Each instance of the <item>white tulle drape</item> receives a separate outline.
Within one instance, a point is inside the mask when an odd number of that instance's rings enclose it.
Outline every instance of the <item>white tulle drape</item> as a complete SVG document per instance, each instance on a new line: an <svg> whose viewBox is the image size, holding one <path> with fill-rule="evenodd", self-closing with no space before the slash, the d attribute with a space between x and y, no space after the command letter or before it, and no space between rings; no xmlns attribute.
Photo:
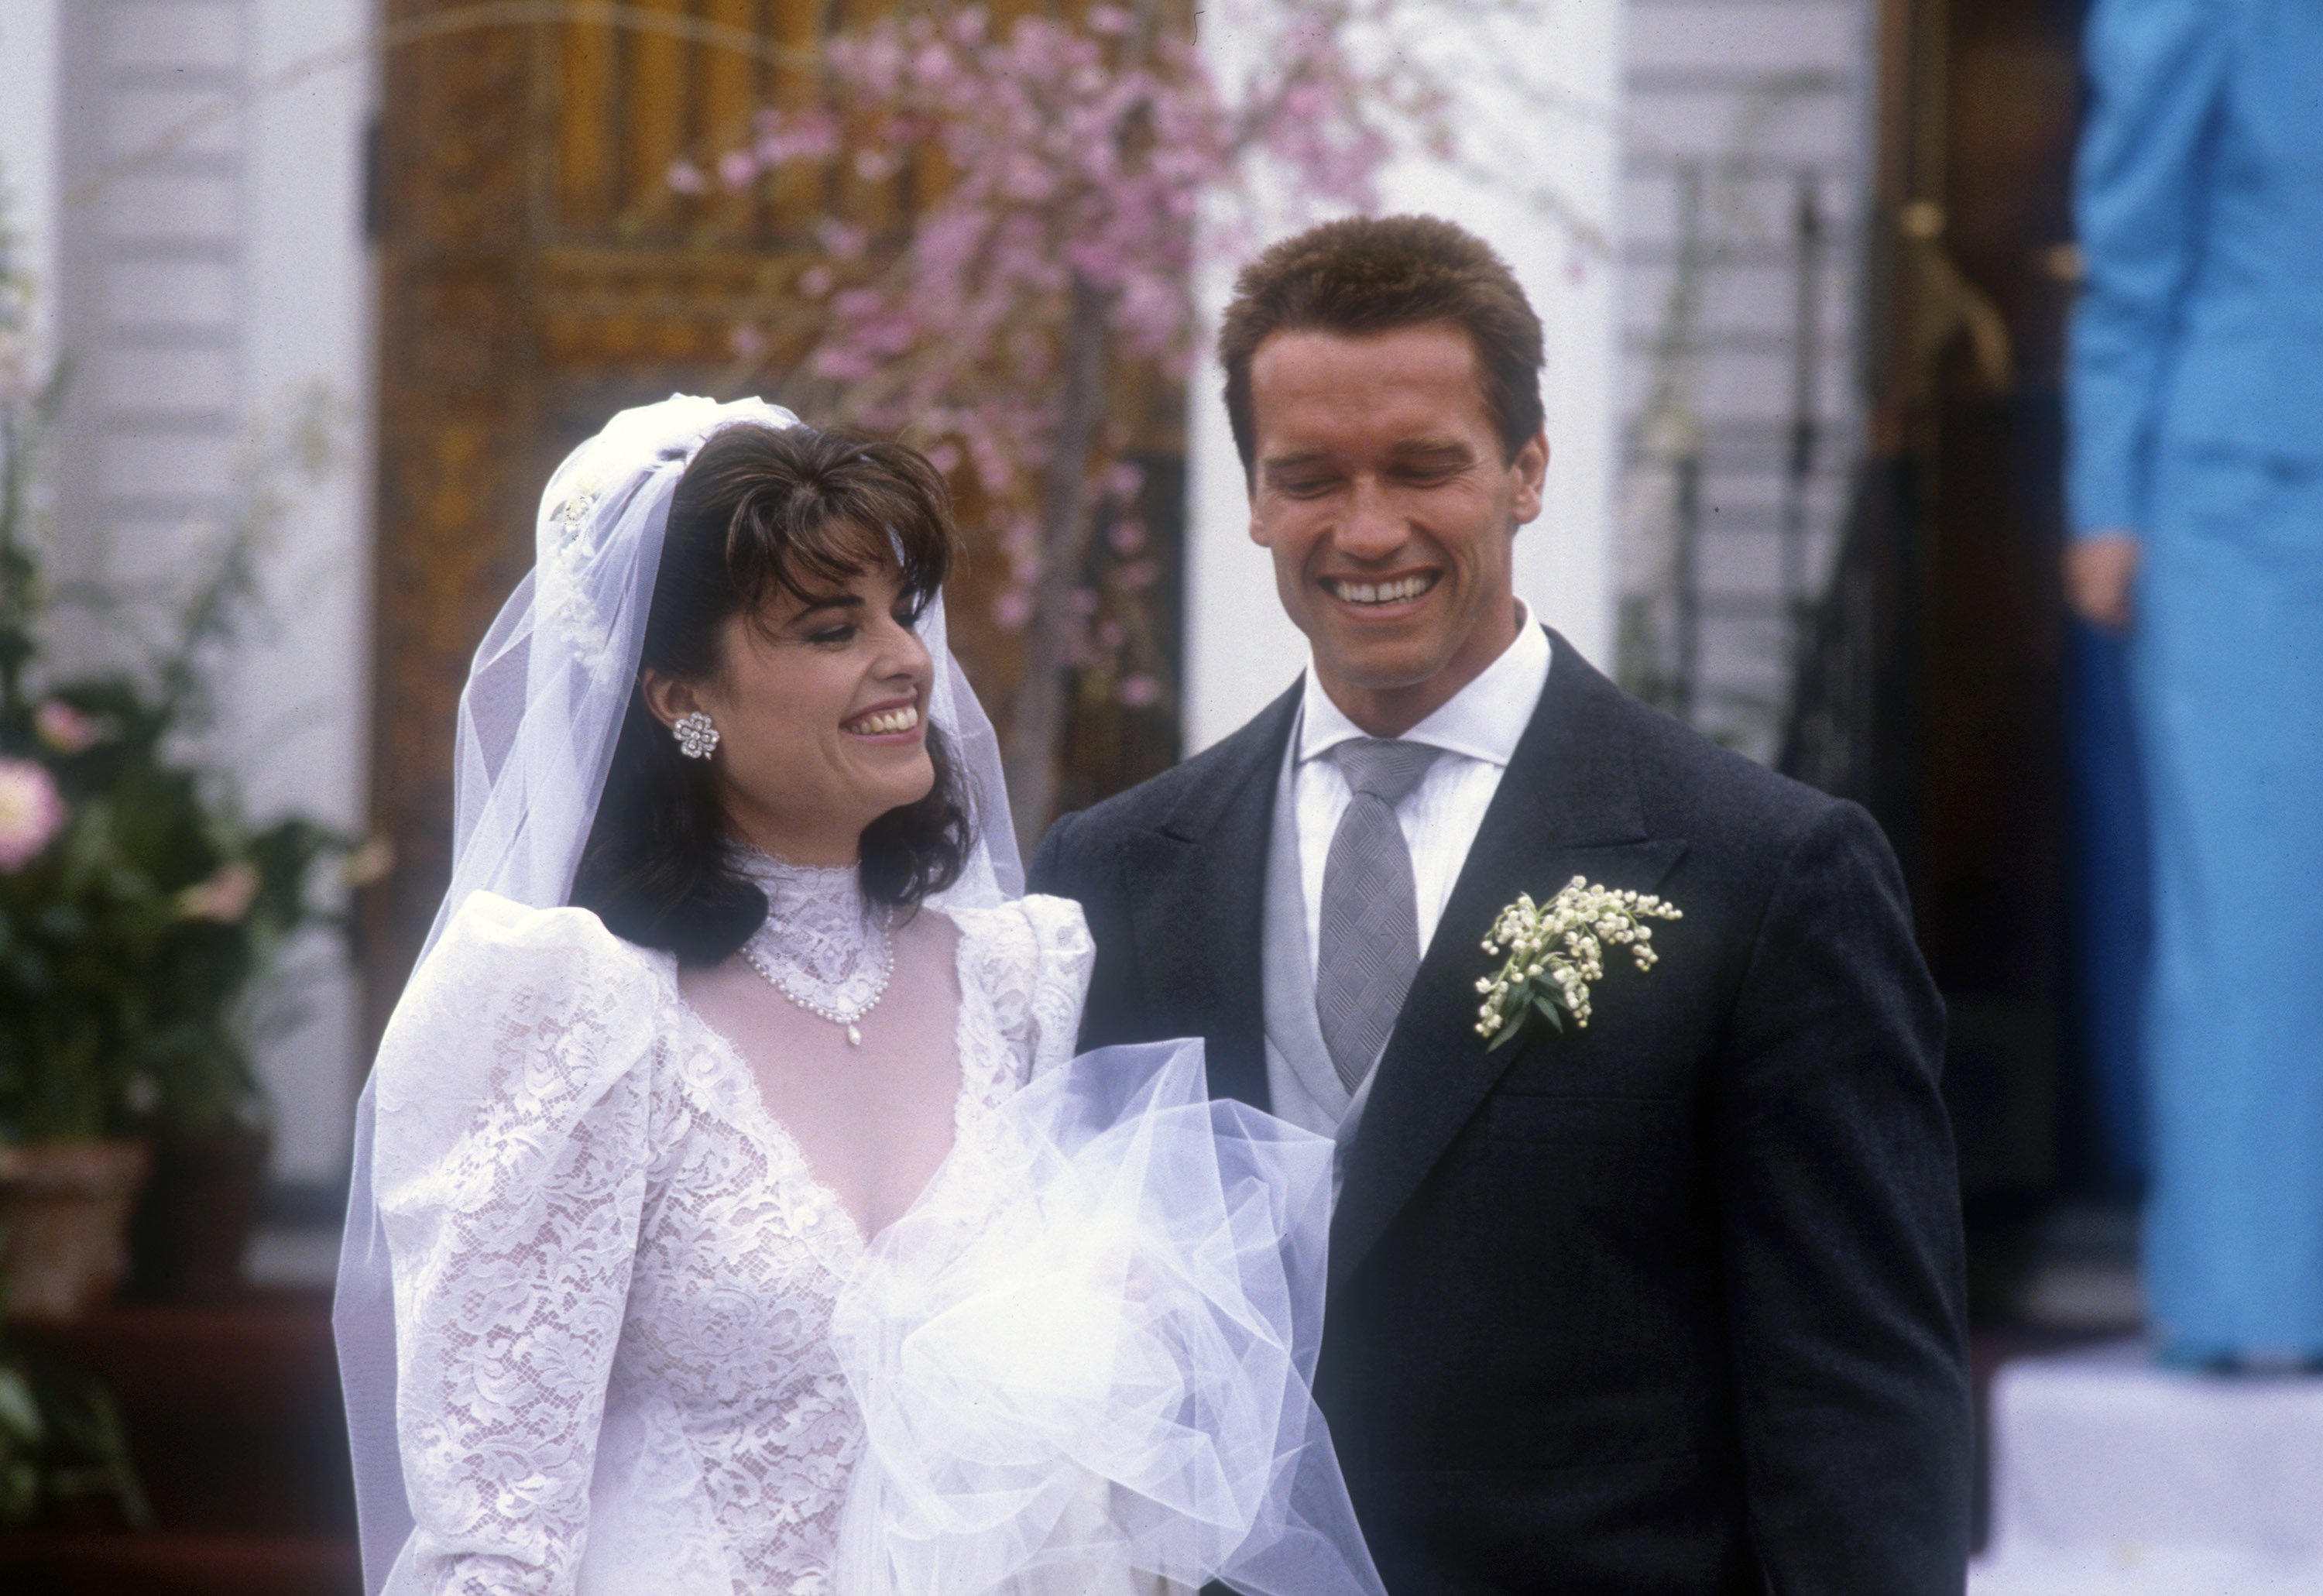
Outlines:
<svg viewBox="0 0 2323 1596"><path fill-rule="evenodd" d="M836 1304L831 1334L868 1433L841 1523L832 1596L1104 1596L1222 1579L1253 1596L1328 1596L1380 1591L1310 1390L1319 1337L1330 1203L1331 1143L1235 1102L1208 1099L1198 1041L1098 1050L1039 1078L1001 1106L987 1179L942 1181L878 1239Z"/></svg>

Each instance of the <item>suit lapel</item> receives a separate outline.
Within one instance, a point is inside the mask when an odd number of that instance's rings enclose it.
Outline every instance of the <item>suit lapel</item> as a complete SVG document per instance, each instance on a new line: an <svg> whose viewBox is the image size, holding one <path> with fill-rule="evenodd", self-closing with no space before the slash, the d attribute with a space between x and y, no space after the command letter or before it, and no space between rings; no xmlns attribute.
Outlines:
<svg viewBox="0 0 2323 1596"><path fill-rule="evenodd" d="M1382 1057L1352 1148L1330 1245L1330 1275L1335 1288L1361 1263L1520 1050L1491 1050L1475 1032L1478 978L1490 973L1480 940L1501 909L1526 891L1540 901L1576 876L1651 891L1685 851L1685 842L1648 837L1634 773L1616 722L1621 701L1616 689L1551 631L1554 661L1547 688L1488 808Z"/></svg>
<svg viewBox="0 0 2323 1596"><path fill-rule="evenodd" d="M1296 685L1212 753L1212 766L1158 828L1135 839L1140 857L1132 861L1134 931L1147 991L1163 1024L1182 1025L1205 1037L1210 1095L1268 1107L1262 986L1263 894L1275 786L1301 690Z"/></svg>

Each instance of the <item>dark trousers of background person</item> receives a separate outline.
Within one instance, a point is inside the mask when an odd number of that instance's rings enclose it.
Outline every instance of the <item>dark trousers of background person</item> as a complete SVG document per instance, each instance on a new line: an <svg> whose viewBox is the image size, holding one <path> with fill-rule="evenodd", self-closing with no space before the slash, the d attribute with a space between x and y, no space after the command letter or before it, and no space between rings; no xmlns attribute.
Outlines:
<svg viewBox="0 0 2323 1596"><path fill-rule="evenodd" d="M2150 1160L2144 1035L2147 966L2151 954L2152 916L2147 820L2129 676L2126 642L2077 621L2070 624L2068 659L2068 717L2070 729L2070 991L2076 1096L2081 1104L2071 1150L2078 1185L2110 1197L2134 1197L2143 1190Z"/></svg>

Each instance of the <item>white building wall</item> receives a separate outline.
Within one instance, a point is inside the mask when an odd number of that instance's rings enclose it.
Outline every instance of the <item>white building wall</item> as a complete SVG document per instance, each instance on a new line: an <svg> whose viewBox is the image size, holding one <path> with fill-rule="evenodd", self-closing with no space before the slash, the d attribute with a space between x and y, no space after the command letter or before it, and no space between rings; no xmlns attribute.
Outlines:
<svg viewBox="0 0 2323 1596"><path fill-rule="evenodd" d="M1860 446L1863 224L1870 206L1878 11L1874 0L1630 0L1621 71L1625 127L1621 159L1620 590L1623 617L1653 628L1660 671L1674 665L1679 533L1675 459L1691 451L1701 463L1694 582L1699 675L1689 714L1697 726L1763 759L1775 756L1787 704L1795 637L1782 544L1790 496L1804 514L1804 592L1819 593L1835 548ZM1806 272L1813 305L1807 414L1815 424L1811 467L1795 487L1788 480L1798 381L1800 261L1796 221L1801 183L1812 183L1823 224L1820 260ZM1617 654L1628 685L1640 687L1633 632ZM1697 184L1691 228L1685 195Z"/></svg>
<svg viewBox="0 0 2323 1596"><path fill-rule="evenodd" d="M1520 535L1516 577L1520 596L1593 661L1609 664L1612 633L1612 486L1615 464L1616 274L1609 259L1532 197L1545 192L1601 242L1612 236L1618 183L1621 0L1555 0L1484 30L1456 0L1429 0L1441 23L1424 30L1462 96L1457 113L1471 156L1498 162L1501 173L1488 183L1469 176L1470 167L1414 158L1397 163L1381 186L1386 209L1441 215L1484 236L1511 262L1545 325L1548 353L1544 391L1553 454L1543 517ZM1223 372L1212 360L1196 367L1190 392L1184 740L1189 754L1219 740L1280 693L1306 663L1305 641L1280 610L1267 555L1250 542L1244 482L1220 399ZM1212 327L1228 300L1235 261L1216 261L1201 277L1198 298ZM1233 73L1246 41L1207 23L1203 41L1217 71ZM1253 252L1311 219L1288 204L1250 244Z"/></svg>
<svg viewBox="0 0 2323 1596"><path fill-rule="evenodd" d="M35 345L44 355L53 349L58 198L56 143L59 115L59 32L63 0L7 0L0 5L0 221L13 233L18 266L32 275L41 294L36 303Z"/></svg>
<svg viewBox="0 0 2323 1596"><path fill-rule="evenodd" d="M363 139L372 101L370 64L351 50L372 24L371 0L61 0L50 47L56 83L50 180L58 346L72 371L56 454L60 573L125 589L196 570L248 489L252 441L282 433L308 392L330 396L336 459L319 483L284 477L289 509L263 558L260 611L219 683L220 721L206 750L259 821L296 810L355 832L364 824L367 736L370 274L362 222ZM260 1066L273 1107L278 1179L321 1184L342 1174L358 1064L355 986L336 940L318 934L293 952ZM123 646L119 637L85 622L59 629L55 651L67 668L100 664ZM279 87L287 68L328 58L337 67Z"/></svg>

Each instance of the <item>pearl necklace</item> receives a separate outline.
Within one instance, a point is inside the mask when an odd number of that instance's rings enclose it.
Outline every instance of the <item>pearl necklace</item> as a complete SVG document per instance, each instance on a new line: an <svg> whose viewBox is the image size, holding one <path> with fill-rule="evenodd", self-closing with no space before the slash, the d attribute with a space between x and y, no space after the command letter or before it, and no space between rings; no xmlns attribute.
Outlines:
<svg viewBox="0 0 2323 1596"><path fill-rule="evenodd" d="M881 1001L895 968L891 913L873 911L862 899L858 869L798 866L739 844L730 856L736 870L760 888L767 899L767 921L739 950L747 963L794 1005L842 1028L850 1045L861 1046L860 1021Z"/></svg>
<svg viewBox="0 0 2323 1596"><path fill-rule="evenodd" d="M894 972L895 961L892 940L884 925L878 931L883 954L883 967L870 993L849 1012L841 1012L795 988L784 973L772 967L756 947L747 943L741 950L746 960L779 992L797 1006L843 1028L849 1044L859 1047L862 1041L858 1022L869 1014L885 995Z"/></svg>

